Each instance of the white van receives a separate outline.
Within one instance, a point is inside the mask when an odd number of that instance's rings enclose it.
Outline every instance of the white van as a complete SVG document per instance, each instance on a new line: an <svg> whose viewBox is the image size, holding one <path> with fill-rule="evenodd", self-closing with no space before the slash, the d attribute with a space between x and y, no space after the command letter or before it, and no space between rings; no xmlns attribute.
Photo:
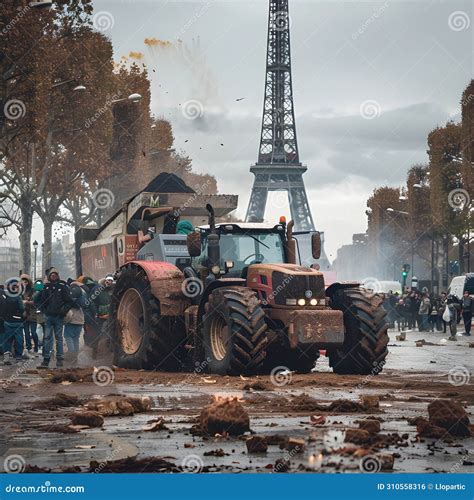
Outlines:
<svg viewBox="0 0 474 500"><path fill-rule="evenodd" d="M467 273L466 275L453 277L450 285L448 290L448 294L451 294L455 296L459 299L461 299L465 290L467 290L470 295L474 296L474 273Z"/></svg>

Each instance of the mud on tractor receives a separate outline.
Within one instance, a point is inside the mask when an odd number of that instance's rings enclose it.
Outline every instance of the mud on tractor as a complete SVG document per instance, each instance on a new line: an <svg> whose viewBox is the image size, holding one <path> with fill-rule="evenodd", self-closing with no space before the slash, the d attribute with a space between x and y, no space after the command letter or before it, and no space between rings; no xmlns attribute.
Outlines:
<svg viewBox="0 0 474 500"><path fill-rule="evenodd" d="M259 373L280 366L303 373L312 370L321 350L325 350L334 371L340 374L376 374L381 371L387 354L388 335L385 314L379 297L364 290L356 283L336 283L326 288L323 274L314 268L298 264L299 247L293 235L293 223L282 220L276 225L253 223L216 223L212 206L208 205L209 223L186 237L189 263L181 269L171 262L144 260L129 261L119 269L107 329L112 340L116 365L127 368L171 370L196 368L213 373L234 375ZM321 250L320 235L314 232L311 241L313 258L318 260Z"/></svg>

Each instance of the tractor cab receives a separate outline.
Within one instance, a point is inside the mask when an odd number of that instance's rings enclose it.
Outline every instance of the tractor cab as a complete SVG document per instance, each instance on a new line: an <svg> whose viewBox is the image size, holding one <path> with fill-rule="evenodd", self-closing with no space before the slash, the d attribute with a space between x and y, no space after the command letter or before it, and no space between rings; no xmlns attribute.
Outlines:
<svg viewBox="0 0 474 500"><path fill-rule="evenodd" d="M267 263L284 263L288 261L287 254L285 228L283 224L272 226L262 223L233 223L216 225L216 233L219 239L220 252L218 266L220 275L224 274L228 277L246 277L249 265ZM192 268L199 273L204 269L210 269L208 255L208 236L210 232L209 226L201 226L199 230L201 243L200 254L192 259Z"/></svg>

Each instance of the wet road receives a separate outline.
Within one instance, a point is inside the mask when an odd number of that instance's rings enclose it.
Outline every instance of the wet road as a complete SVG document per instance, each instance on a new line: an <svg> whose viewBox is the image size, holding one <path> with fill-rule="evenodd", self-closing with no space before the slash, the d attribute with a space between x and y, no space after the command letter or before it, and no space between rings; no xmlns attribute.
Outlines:
<svg viewBox="0 0 474 500"><path fill-rule="evenodd" d="M332 373L325 358L318 360L315 373L306 375L290 374L277 379L266 376L248 378L207 375L200 373L151 373L139 371L111 370L108 358L92 362L87 352L81 353L79 380L52 383L52 375L68 371L49 370L42 373L35 369L40 359L9 367L1 367L0 421L3 431L0 440L1 466L8 468L13 456L21 469L28 465L60 471L65 466L100 472L103 464L127 457L161 457L185 472L221 471L273 472L278 460L287 460L290 472L359 472L367 467L365 457L375 457L378 466L386 455L394 457L393 472L474 472L474 438L418 438L416 428L406 419L426 415L428 403L438 398L451 399L462 404L473 422L474 394L471 375L474 370L474 357L467 337L458 337L458 342L447 342L445 334L409 332L405 342L396 341L394 330L391 334L390 354L383 372L377 376L337 376ZM290 438L303 441L299 449L282 449L276 444L270 444L266 453L252 454L247 452L246 436L235 437L221 436L206 438L192 431L202 408L214 398L237 397L250 416L250 428L255 434L267 437L271 443ZM150 411L129 416L109 416L101 428L88 428L69 434L57 432L57 424L70 424L69 415L88 399L111 394L149 396L153 404ZM364 395L376 395L379 399L378 408L351 412L309 411L294 405L294 397L305 393L323 405L343 398L356 402ZM374 418L380 421L380 437L376 445L345 443L346 431L357 427L360 420ZM82 400L75 405L56 408L46 402L58 393L77 396ZM149 422L160 417L165 419L165 429L154 432L144 430ZM313 424L310 419L325 416L323 423ZM415 341L422 339L433 345L416 346ZM262 383L255 390L243 388L256 382ZM94 374L93 365L101 370Z"/></svg>

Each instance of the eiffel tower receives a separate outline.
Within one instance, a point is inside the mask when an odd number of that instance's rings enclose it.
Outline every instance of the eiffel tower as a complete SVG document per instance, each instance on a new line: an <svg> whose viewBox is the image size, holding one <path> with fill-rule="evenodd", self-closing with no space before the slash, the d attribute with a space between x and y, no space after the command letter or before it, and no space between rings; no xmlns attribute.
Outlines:
<svg viewBox="0 0 474 500"><path fill-rule="evenodd" d="M295 231L314 231L315 228L303 180L303 174L308 169L299 160L294 111L292 88L290 40L290 20L287 0L270 0L269 15L265 93L260 146L257 163L249 169L255 176L254 182L245 220L251 222L263 221L269 191L287 191L291 215L295 223Z"/></svg>

